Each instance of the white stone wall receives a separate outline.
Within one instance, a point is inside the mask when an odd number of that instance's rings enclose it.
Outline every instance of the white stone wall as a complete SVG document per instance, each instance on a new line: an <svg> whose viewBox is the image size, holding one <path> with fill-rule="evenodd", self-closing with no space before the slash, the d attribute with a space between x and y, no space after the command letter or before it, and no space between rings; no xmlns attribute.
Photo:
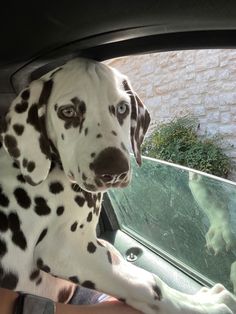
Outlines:
<svg viewBox="0 0 236 314"><path fill-rule="evenodd" d="M200 133L217 134L221 135L227 144L226 153L236 161L236 50L226 49L209 50L197 50L166 52L126 57L116 59L107 61L108 64L116 68L129 77L134 88L150 110L154 123L166 122L178 115L183 115L189 113L198 117L200 124Z"/></svg>

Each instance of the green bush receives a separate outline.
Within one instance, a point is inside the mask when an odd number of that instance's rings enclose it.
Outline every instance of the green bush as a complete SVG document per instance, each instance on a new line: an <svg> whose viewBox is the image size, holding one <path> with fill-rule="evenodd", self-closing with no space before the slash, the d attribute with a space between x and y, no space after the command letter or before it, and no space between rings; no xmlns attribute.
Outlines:
<svg viewBox="0 0 236 314"><path fill-rule="evenodd" d="M226 178L232 168L232 163L229 157L224 153L222 148L219 145L219 137L206 138L198 136L197 131L198 122L195 118L188 116L176 118L168 123L164 123L157 127L151 135L151 136L146 139L142 147L143 155L171 162L192 168L221 177Z"/></svg>

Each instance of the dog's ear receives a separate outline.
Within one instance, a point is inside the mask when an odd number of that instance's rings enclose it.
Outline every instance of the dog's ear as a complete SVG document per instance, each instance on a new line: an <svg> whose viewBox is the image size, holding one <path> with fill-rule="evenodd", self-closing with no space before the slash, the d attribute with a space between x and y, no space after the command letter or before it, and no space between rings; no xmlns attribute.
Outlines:
<svg viewBox="0 0 236 314"><path fill-rule="evenodd" d="M53 82L52 80L44 81L38 80L31 83L29 87L22 91L16 99L12 103L3 123L1 133L4 147L11 157L13 157L15 161L21 169L22 174L27 182L32 185L37 185L46 179L51 165L50 152L50 145L47 136L45 122L46 106L52 90Z"/></svg>
<svg viewBox="0 0 236 314"><path fill-rule="evenodd" d="M133 90L129 82L125 79L123 83L124 88L129 95L131 100L131 129L130 131L132 148L137 162L140 167L141 164L141 145L150 123L150 117L149 113L147 109L141 100L138 96Z"/></svg>

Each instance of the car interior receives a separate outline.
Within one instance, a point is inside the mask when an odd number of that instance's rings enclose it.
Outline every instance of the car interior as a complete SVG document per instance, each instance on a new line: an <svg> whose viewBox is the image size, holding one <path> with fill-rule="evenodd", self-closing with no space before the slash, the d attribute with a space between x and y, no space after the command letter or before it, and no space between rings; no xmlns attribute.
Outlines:
<svg viewBox="0 0 236 314"><path fill-rule="evenodd" d="M34 1L20 2L7 2L1 12L1 18L0 83L0 116L4 116L11 102L20 91L32 81L62 64L66 61L76 57L84 57L102 61L124 56L185 49L226 48L236 48L236 5L234 1L206 1L202 0L194 1L183 0L179 1L153 0L144 1L104 0L89 2L75 0L69 1L61 1L44 1L37 5ZM114 209L115 203L112 193L105 195L102 212L98 228L98 236L112 243L128 261L156 274L170 286L182 292L193 294L203 285L212 286L213 281L196 271L188 269L179 261L161 249L154 249L148 240L140 242L138 238L123 228L119 218Z"/></svg>

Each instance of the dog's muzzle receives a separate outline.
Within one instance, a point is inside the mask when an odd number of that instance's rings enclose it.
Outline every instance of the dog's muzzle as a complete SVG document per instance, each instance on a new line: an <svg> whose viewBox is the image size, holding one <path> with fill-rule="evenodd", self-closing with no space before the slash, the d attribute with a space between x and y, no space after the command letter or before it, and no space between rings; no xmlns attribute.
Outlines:
<svg viewBox="0 0 236 314"><path fill-rule="evenodd" d="M129 182L130 171L130 167L128 157L124 155L124 154L120 149L113 147L108 147L99 153L99 154L92 163L92 167L95 174L95 182L99 188L103 186L107 187L122 187L126 186Z"/></svg>

